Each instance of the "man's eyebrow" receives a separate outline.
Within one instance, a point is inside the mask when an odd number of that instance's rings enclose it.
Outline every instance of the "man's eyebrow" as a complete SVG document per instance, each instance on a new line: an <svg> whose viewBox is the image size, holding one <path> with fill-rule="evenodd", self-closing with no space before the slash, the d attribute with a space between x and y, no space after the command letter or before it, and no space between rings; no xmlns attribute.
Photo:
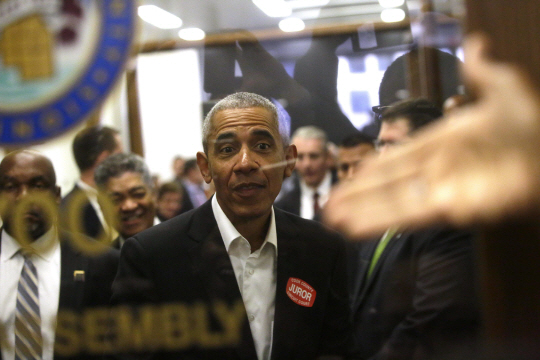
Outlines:
<svg viewBox="0 0 540 360"><path fill-rule="evenodd" d="M42 175L37 175L39 176L35 176L30 179L30 182L37 182L42 181L48 184L50 183L50 180L46 177Z"/></svg>
<svg viewBox="0 0 540 360"><path fill-rule="evenodd" d="M138 186L137 186L129 189L129 192L133 192L141 190L145 190L146 192L146 187L142 185Z"/></svg>
<svg viewBox="0 0 540 360"><path fill-rule="evenodd" d="M220 134L216 139L216 143L222 142L228 140L233 139L236 137L235 133L231 132L227 132Z"/></svg>
<svg viewBox="0 0 540 360"><path fill-rule="evenodd" d="M257 136L269 138L273 140L274 140L274 136L267 130L259 129L257 129L252 132L252 134Z"/></svg>

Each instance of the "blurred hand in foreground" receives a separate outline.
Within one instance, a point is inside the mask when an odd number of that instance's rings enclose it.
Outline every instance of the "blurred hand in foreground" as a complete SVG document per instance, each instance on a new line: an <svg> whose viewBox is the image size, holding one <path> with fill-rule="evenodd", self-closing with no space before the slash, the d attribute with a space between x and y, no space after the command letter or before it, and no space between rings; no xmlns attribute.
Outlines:
<svg viewBox="0 0 540 360"><path fill-rule="evenodd" d="M514 66L492 61L486 56L486 41L482 36L472 35L465 43L466 62L463 69L466 80L477 96L477 101L453 111L441 121L417 134L411 142L390 151L379 158L368 160L352 181L340 185L334 192L325 207L325 219L331 225L353 237L382 233L387 228L394 225L419 227L437 222L445 222L458 226L493 223L507 217L520 216L540 204L540 94L527 79L525 74Z"/></svg>

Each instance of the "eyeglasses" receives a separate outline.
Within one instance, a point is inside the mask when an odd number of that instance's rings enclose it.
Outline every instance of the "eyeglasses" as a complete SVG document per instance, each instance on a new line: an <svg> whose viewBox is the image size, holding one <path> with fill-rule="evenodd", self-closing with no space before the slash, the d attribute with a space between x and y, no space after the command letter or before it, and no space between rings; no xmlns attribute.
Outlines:
<svg viewBox="0 0 540 360"><path fill-rule="evenodd" d="M402 141L394 140L387 140L378 139L374 140L374 145L376 150L379 151L384 147L387 146L393 146L398 145L403 142Z"/></svg>
<svg viewBox="0 0 540 360"><path fill-rule="evenodd" d="M372 110L375 114L380 116L385 110L391 108L391 106L390 106L377 105L372 107Z"/></svg>

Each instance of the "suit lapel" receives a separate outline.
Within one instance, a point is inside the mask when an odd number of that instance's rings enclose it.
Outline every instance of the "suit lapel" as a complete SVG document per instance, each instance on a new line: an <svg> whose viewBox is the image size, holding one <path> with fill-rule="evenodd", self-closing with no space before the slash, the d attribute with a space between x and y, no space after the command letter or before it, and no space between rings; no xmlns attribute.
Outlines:
<svg viewBox="0 0 540 360"><path fill-rule="evenodd" d="M355 274L354 287L352 290L351 296L353 300L354 306L353 310L359 307L363 299L363 294L368 280L367 275L371 258L372 258L378 243L377 239L372 239L374 240L361 244L360 250L360 255L358 259L357 270Z"/></svg>
<svg viewBox="0 0 540 360"><path fill-rule="evenodd" d="M81 310L83 305L85 281L88 281L88 259L72 248L69 244L69 240L62 238L60 242L61 250L61 275L59 299L59 309L64 309ZM82 271L83 276L79 275L75 277L75 271Z"/></svg>
<svg viewBox="0 0 540 360"><path fill-rule="evenodd" d="M243 301L229 256L227 252L214 216L210 200L204 204L194 213L192 222L189 228L188 233L189 237L194 241L194 245L189 252L195 272L200 278L202 283L206 290L210 300L224 300L231 304L239 301ZM255 348L246 313L244 317L242 332L242 342L238 349L238 354L241 359L252 359L257 357Z"/></svg>
<svg viewBox="0 0 540 360"><path fill-rule="evenodd" d="M379 258L369 278L367 275L373 255L380 240L380 237L369 243L363 251L360 261L362 262L361 266L361 270L358 275L358 282L359 286L355 289L355 293L353 294L357 299L354 306L353 313L361 306L369 290L373 285L382 267L384 266L385 260L401 237L401 233L396 233L389 241Z"/></svg>
<svg viewBox="0 0 540 360"><path fill-rule="evenodd" d="M303 264L302 258L304 242L299 241L298 229L281 210L275 208L276 224L276 228L278 243L277 272L273 337L272 359L291 358L295 358L294 354L291 354L291 349L295 349L295 339L298 334L297 327L301 320L301 306L297 305L287 296L286 291L287 284L290 277L301 277L301 272Z"/></svg>

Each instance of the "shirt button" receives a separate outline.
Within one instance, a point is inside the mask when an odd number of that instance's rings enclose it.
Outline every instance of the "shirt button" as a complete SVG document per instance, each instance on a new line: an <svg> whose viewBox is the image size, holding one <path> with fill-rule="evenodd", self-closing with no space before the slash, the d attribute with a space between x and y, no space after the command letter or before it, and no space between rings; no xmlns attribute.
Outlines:
<svg viewBox="0 0 540 360"><path fill-rule="evenodd" d="M248 317L249 321L252 322L255 320L255 316L252 314L251 313Z"/></svg>
<svg viewBox="0 0 540 360"><path fill-rule="evenodd" d="M253 275L254 274L254 270L252 269L251 269L248 271L249 275Z"/></svg>

